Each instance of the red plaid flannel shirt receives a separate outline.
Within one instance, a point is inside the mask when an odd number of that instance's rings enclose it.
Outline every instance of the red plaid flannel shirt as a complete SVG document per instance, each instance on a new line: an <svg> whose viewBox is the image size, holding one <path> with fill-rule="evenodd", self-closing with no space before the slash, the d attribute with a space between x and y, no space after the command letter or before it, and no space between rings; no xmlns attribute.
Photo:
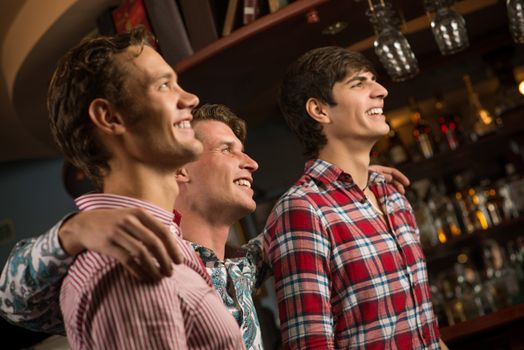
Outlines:
<svg viewBox="0 0 524 350"><path fill-rule="evenodd" d="M369 186L386 212L386 216L378 215L362 192L353 182L351 176L332 164L317 159L307 162L305 173L298 182L281 197L269 217L264 233L264 242L274 273L284 347L295 349L438 349L439 332L436 318L433 313L425 260L419 241L419 234L412 209L405 197L385 182L383 177L375 173L370 173Z"/></svg>

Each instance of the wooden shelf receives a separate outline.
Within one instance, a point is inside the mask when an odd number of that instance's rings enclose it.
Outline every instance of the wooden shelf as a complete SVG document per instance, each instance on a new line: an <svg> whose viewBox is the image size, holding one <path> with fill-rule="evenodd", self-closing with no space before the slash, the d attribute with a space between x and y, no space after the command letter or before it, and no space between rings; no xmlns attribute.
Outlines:
<svg viewBox="0 0 524 350"><path fill-rule="evenodd" d="M485 316L459 323L453 326L441 328L440 330L443 341L452 349L462 349L469 348L466 343L474 343L472 348L480 349L476 343L489 342L489 339L493 339L492 335L493 331L501 337L506 344L499 343L497 349L524 349L524 344L522 330L524 322L524 303L506 308ZM489 344L483 344L486 346L489 348ZM520 332L518 334L512 331Z"/></svg>
<svg viewBox="0 0 524 350"><path fill-rule="evenodd" d="M280 10L262 17L247 25L241 27L233 32L229 35L221 38L178 63L175 68L177 72L182 73L227 49L251 38L255 35L275 26L290 19L303 14L315 7L324 4L330 0L301 0L290 4Z"/></svg>

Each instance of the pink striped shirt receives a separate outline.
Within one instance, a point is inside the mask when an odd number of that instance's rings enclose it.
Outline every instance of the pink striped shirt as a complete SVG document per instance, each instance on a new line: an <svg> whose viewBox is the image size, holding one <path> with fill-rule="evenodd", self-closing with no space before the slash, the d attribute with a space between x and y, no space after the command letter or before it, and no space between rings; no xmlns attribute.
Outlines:
<svg viewBox="0 0 524 350"><path fill-rule="evenodd" d="M112 258L88 251L79 255L63 281L60 298L61 309L63 314L68 339L72 349L244 349L241 333L236 322L223 305L199 259L189 245L183 241L179 229L173 222L173 214L144 201L122 196L107 194L89 194L78 198L76 202L81 211L116 208L139 207L146 210L170 228L174 234L184 254L184 264L175 266L173 275L155 283L140 282L125 271L122 265Z"/></svg>

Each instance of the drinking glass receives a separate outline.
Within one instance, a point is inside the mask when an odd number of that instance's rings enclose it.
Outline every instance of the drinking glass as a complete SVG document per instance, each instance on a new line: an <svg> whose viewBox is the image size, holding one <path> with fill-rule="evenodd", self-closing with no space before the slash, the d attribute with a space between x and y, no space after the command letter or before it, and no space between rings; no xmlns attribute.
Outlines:
<svg viewBox="0 0 524 350"><path fill-rule="evenodd" d="M465 20L460 14L447 7L438 7L435 16L431 23L433 34L442 55L450 55L461 51L467 48L469 44Z"/></svg>
<svg viewBox="0 0 524 350"><path fill-rule="evenodd" d="M524 0L507 0L506 2L509 25L510 31L512 35L514 42L518 44L524 44Z"/></svg>

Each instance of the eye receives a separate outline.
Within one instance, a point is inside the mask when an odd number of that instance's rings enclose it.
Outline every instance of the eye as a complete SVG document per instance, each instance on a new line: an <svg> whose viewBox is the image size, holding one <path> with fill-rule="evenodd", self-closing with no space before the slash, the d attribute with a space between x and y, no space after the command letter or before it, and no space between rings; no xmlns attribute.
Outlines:
<svg viewBox="0 0 524 350"><path fill-rule="evenodd" d="M363 82L361 81L356 82L355 84L351 85L351 88L361 87L363 86Z"/></svg>
<svg viewBox="0 0 524 350"><path fill-rule="evenodd" d="M224 146L221 150L222 153L226 153L227 154L232 153L232 147L230 146Z"/></svg>
<svg viewBox="0 0 524 350"><path fill-rule="evenodd" d="M162 83L161 84L159 87L159 89L163 90L165 89L169 89L170 85L171 84L167 81Z"/></svg>

